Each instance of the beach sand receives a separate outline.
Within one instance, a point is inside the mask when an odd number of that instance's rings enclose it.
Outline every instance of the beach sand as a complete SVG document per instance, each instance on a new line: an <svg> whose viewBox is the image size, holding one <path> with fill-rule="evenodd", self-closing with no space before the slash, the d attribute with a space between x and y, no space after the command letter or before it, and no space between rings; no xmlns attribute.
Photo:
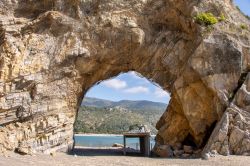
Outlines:
<svg viewBox="0 0 250 166"><path fill-rule="evenodd" d="M164 166L166 165L177 166L181 165L186 166L192 165L203 166L246 166L250 165L250 156L232 156L226 157L222 156L218 156L208 159L210 160L194 159L171 159L155 158L151 158L135 156L123 156L121 150L121 149L112 148L108 149L100 149L96 150L95 148L87 148L89 149L82 148L78 148L75 152L70 155L68 154L59 152L52 155L38 154L31 156L28 155L24 156L18 154L12 153L7 157L0 156L0 166Z"/></svg>

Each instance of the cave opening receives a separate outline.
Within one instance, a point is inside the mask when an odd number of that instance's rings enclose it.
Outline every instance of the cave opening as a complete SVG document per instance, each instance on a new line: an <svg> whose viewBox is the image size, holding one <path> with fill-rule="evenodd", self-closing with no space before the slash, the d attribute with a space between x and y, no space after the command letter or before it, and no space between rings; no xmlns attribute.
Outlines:
<svg viewBox="0 0 250 166"><path fill-rule="evenodd" d="M147 130L149 129L151 134L150 143L150 149L153 149L155 142L155 135L157 134L157 130L155 127L157 122L165 111L170 100L170 94L162 89L160 86L138 73L133 71L129 71L99 82L90 88L85 95L79 107L74 126L74 150L78 155L103 154L101 155L110 154L122 154L123 146L123 133L133 130L136 130L138 127L146 125ZM140 151L140 147L139 138L128 138L126 148L130 153L128 154L134 154L138 155L137 151Z"/></svg>
<svg viewBox="0 0 250 166"><path fill-rule="evenodd" d="M194 140L193 136L189 133L186 137L182 144L185 145L190 146L196 148L197 148L197 146L195 142L194 141Z"/></svg>

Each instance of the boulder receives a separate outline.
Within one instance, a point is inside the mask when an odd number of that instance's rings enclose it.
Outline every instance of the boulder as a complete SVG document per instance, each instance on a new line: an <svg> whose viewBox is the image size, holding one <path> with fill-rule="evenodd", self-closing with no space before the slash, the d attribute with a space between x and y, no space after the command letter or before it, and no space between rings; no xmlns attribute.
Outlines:
<svg viewBox="0 0 250 166"><path fill-rule="evenodd" d="M160 145L160 147L159 145L155 151L156 152L158 156L163 157L173 157L173 153L174 154L172 149L171 146L167 145Z"/></svg>
<svg viewBox="0 0 250 166"><path fill-rule="evenodd" d="M124 147L124 145L117 143L115 143L111 146L114 147Z"/></svg>
<svg viewBox="0 0 250 166"><path fill-rule="evenodd" d="M182 154L183 159L184 158L188 158L192 156L191 155L187 153L186 153Z"/></svg>
<svg viewBox="0 0 250 166"><path fill-rule="evenodd" d="M173 152L176 157L178 157L182 156L183 153L184 155L184 150L174 150L174 152Z"/></svg>
<svg viewBox="0 0 250 166"><path fill-rule="evenodd" d="M189 154L193 153L193 147L185 145L183 147L184 152Z"/></svg>
<svg viewBox="0 0 250 166"><path fill-rule="evenodd" d="M175 150L181 150L182 148L182 144L180 143L178 143L174 145L173 148Z"/></svg>
<svg viewBox="0 0 250 166"><path fill-rule="evenodd" d="M15 152L16 152L22 155L32 155L33 153L30 147L21 147L17 148Z"/></svg>

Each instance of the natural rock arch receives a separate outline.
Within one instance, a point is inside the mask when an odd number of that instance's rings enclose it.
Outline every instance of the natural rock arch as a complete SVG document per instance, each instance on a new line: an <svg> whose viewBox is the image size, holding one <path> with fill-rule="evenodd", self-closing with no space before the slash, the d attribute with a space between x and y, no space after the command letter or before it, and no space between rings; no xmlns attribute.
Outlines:
<svg viewBox="0 0 250 166"><path fill-rule="evenodd" d="M27 1L23 0L11 1L0 1L0 58L0 126L0 150L15 150L23 152L39 151L48 152L62 148L72 144L73 128L77 107L87 89L97 82L130 70L136 71L160 85L164 89L171 92L172 96L169 107L157 124L159 131L157 138L156 152L164 145L168 144L174 147L179 143L183 143L187 136L199 147L206 145L204 151L215 150L222 154L240 154L249 153L250 148L249 121L249 69L250 49L249 30L240 28L242 24L249 26L249 21L237 10L230 0L216 0L206 1L192 0L188 2L180 0L133 0L129 1L121 0L84 0L56 0L37 0ZM194 21L194 16L202 12L211 12L218 18L222 13L227 19L209 27L201 26ZM212 135L207 143L208 138L216 122L218 122Z"/></svg>

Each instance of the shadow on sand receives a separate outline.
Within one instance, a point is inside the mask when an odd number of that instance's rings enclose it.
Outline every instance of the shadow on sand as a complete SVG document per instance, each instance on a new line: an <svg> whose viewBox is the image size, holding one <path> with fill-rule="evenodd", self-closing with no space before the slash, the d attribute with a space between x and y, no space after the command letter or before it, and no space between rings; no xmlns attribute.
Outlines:
<svg viewBox="0 0 250 166"><path fill-rule="evenodd" d="M76 147L68 154L72 155L83 156L123 156L123 148L96 148L80 147ZM139 152L139 151L129 148L127 148L126 151L126 155L129 156L142 156Z"/></svg>

